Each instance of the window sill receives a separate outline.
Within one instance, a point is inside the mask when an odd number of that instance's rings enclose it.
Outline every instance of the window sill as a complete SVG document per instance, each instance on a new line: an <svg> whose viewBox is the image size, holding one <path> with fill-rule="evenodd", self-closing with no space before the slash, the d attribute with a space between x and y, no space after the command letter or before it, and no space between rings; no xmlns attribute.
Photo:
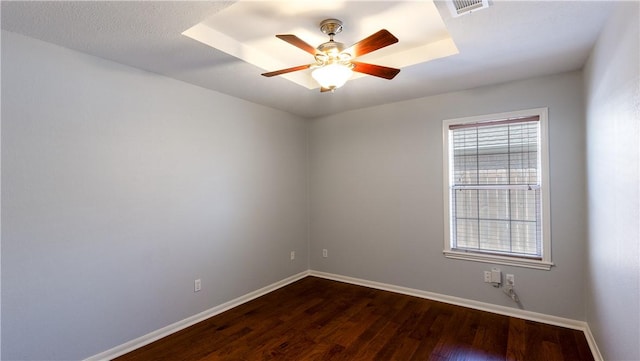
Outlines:
<svg viewBox="0 0 640 361"><path fill-rule="evenodd" d="M522 258L508 257L493 255L445 250L443 253L447 258L480 262L505 265L528 268L544 270L550 270L554 263L546 261Z"/></svg>

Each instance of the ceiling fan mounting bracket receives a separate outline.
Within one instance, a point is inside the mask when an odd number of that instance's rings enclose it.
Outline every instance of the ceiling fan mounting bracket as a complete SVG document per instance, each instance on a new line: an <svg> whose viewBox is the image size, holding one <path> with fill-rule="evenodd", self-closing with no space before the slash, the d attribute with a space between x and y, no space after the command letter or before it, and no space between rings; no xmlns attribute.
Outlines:
<svg viewBox="0 0 640 361"><path fill-rule="evenodd" d="M327 20L323 20L320 24L320 29L324 34L329 35L332 41L334 36L342 31L342 25L343 25L342 21L341 21L337 19L325 19Z"/></svg>

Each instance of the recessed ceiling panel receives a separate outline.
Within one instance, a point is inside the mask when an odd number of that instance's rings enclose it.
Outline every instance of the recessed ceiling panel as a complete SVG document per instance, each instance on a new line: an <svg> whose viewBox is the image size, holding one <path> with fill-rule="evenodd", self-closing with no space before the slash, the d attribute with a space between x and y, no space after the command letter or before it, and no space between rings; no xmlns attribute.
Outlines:
<svg viewBox="0 0 640 361"><path fill-rule="evenodd" d="M335 36L335 40L349 46L382 29L387 29L399 39L398 43L358 58L362 61L392 67L400 68L459 53L435 5L432 1L313 1L239 1L182 33L194 39L245 61L267 71L314 63L311 55L275 37L276 34L293 34L315 47L327 41L328 37L320 31L319 24L323 19L334 18L343 21L343 31ZM310 74L310 69L280 76L309 89L319 87ZM356 72L352 79L364 76Z"/></svg>

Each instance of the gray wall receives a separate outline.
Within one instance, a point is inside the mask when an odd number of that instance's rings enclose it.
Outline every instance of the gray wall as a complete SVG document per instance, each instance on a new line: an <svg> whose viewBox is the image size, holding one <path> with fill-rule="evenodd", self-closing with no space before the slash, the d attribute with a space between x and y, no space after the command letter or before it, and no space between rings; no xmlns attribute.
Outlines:
<svg viewBox="0 0 640 361"><path fill-rule="evenodd" d="M502 291L483 283L482 271L491 269L491 264L447 259L442 254L444 244L442 150L442 120L453 118L541 107L549 107L551 222L552 261L557 265L548 271L502 266L502 271L515 274L516 288L525 309L537 312L580 320L584 319L584 269L585 236L584 123L581 72L573 72L368 108L313 120L310 125L311 261L312 269L496 304L517 307ZM329 258L322 258L323 248L328 249Z"/></svg>
<svg viewBox="0 0 640 361"><path fill-rule="evenodd" d="M309 268L501 305L516 307L506 295L482 282L482 272L492 265L443 258L442 119L549 106L552 250L555 267L548 271L501 266L503 271L516 274L516 288L526 310L588 321L604 356L610 360L639 359L640 235L639 143L638 3L627 3L613 16L595 49L585 71L586 106L581 72L561 74L358 110L313 120L308 124L295 116L11 33L2 32L2 310L2 359L80 359L100 352ZM203 280L203 291L193 294L193 279ZM298 253L297 261L288 261L291 249ZM329 258L322 258L321 249L328 248Z"/></svg>
<svg viewBox="0 0 640 361"><path fill-rule="evenodd" d="M70 360L88 357L262 287L308 269L306 149L306 123L297 117L187 84L7 32L2 32L2 359ZM194 294L193 281L201 277L203 290ZM296 250L299 258L292 263L289 259L290 250Z"/></svg>
<svg viewBox="0 0 640 361"><path fill-rule="evenodd" d="M640 122L640 23L640 2L628 2L620 5L607 24L594 49L585 70L587 133L588 204L589 208L588 229L587 310L587 320L605 360L640 360Z"/></svg>

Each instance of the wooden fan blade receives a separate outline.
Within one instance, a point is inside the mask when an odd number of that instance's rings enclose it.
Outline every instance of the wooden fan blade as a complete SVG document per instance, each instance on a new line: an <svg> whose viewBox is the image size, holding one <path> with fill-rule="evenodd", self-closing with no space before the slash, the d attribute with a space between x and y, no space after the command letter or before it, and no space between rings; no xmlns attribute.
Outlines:
<svg viewBox="0 0 640 361"><path fill-rule="evenodd" d="M296 36L294 35L288 34L285 34L281 35L276 35L276 37L309 53L315 56L316 52L317 52L316 48L315 48Z"/></svg>
<svg viewBox="0 0 640 361"><path fill-rule="evenodd" d="M393 79L400 71L400 69L371 64L353 61L351 62L354 66L353 71L375 76L387 79Z"/></svg>
<svg viewBox="0 0 640 361"><path fill-rule="evenodd" d="M388 31L385 29L383 29L362 40L343 51L343 53L351 54L353 58L358 57L398 42L398 39Z"/></svg>
<svg viewBox="0 0 640 361"><path fill-rule="evenodd" d="M327 88L323 87L321 87L320 90L320 92L332 92L334 89Z"/></svg>
<svg viewBox="0 0 640 361"><path fill-rule="evenodd" d="M262 75L266 77L270 77L279 75L283 74L307 69L311 67L311 65L300 65L302 66L298 66L290 68L269 72L261 74Z"/></svg>

